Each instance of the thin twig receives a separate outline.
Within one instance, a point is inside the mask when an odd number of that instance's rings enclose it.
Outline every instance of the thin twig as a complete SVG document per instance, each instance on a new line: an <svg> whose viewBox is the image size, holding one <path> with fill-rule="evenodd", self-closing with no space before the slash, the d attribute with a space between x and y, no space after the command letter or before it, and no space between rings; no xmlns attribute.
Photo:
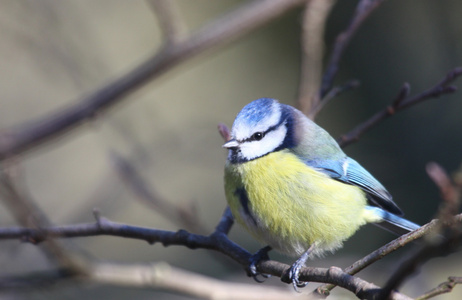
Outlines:
<svg viewBox="0 0 462 300"><path fill-rule="evenodd" d="M114 105L124 97L138 89L149 81L164 73L180 63L197 55L207 50L228 44L277 18L290 10L302 5L308 0L256 0L249 3L245 3L233 11L211 22L201 29L170 47L164 49L119 78L95 91L76 104L55 112L38 120L4 131L0 136L0 160L19 154L65 134L95 117Z"/></svg>
<svg viewBox="0 0 462 300"><path fill-rule="evenodd" d="M308 115L310 119L314 120L317 115L330 101L331 100L337 96L342 93L358 87L360 86L360 82L357 80L353 79L341 86L337 86L331 89L322 100L312 107Z"/></svg>
<svg viewBox="0 0 462 300"><path fill-rule="evenodd" d="M334 78L337 73L339 67L339 63L342 56L351 39L358 29L367 18L384 0L361 0L356 7L355 13L348 27L341 33L336 38L334 47L325 72L322 81L319 98L322 99L332 87Z"/></svg>
<svg viewBox="0 0 462 300"><path fill-rule="evenodd" d="M457 89L455 86L448 85L462 74L462 68L458 67L450 71L443 80L431 88L419 94L412 97L408 97L409 91L410 89L408 84L404 84L397 96L394 100L391 105L380 111L358 126L349 132L343 135L337 140L341 147L345 147L354 142L359 140L360 136L368 130L382 121L398 112L429 99L437 98L442 95L454 93Z"/></svg>
<svg viewBox="0 0 462 300"><path fill-rule="evenodd" d="M350 275L358 274L357 273L389 254L393 252L431 232L434 232L438 226L438 220L435 219L420 228L416 230L399 237L369 254L343 270ZM332 285L321 285L314 290L312 294L324 297L328 296L330 292L336 286ZM462 218L462 214L460 217Z"/></svg>
<svg viewBox="0 0 462 300"><path fill-rule="evenodd" d="M417 300L424 300L432 298L436 296L451 292L456 285L461 284L462 284L462 277L449 277L447 281L440 284L435 288L416 298L414 299Z"/></svg>
<svg viewBox="0 0 462 300"><path fill-rule="evenodd" d="M320 87L322 72L322 65L324 49L324 34L326 22L329 14L336 0L311 0L306 5L303 17L302 34L302 54L301 61L301 76L299 86L298 105L300 110L307 115L311 110L311 108L317 106L320 100L318 92Z"/></svg>

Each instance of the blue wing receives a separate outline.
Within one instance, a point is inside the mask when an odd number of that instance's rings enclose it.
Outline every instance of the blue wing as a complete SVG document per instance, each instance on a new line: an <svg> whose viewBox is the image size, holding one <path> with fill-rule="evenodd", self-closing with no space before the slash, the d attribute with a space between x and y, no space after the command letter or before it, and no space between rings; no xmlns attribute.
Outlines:
<svg viewBox="0 0 462 300"><path fill-rule="evenodd" d="M397 215L401 215L403 214L401 210L393 201L391 195L380 182L373 177L370 173L354 160L348 157L342 160L320 160L306 161L306 164L328 175L334 179L357 186L364 190L370 196L369 199L372 203L388 211Z"/></svg>

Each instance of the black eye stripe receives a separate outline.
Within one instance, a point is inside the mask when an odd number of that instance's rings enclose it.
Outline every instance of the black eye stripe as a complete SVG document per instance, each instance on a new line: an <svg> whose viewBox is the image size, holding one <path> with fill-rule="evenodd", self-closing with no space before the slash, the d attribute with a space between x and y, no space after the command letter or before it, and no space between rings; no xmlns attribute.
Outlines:
<svg viewBox="0 0 462 300"><path fill-rule="evenodd" d="M252 135L252 136L246 139L237 142L241 143L254 141L258 141L262 139L268 133L275 130L276 129L280 126L284 124L284 122L281 122L277 124L273 126L272 126L265 131L263 132L257 132L253 134ZM259 139L256 138L255 134L261 134L261 138Z"/></svg>
<svg viewBox="0 0 462 300"><path fill-rule="evenodd" d="M260 140L265 136L265 133L263 132L257 132L253 134L250 139L253 140L259 141Z"/></svg>

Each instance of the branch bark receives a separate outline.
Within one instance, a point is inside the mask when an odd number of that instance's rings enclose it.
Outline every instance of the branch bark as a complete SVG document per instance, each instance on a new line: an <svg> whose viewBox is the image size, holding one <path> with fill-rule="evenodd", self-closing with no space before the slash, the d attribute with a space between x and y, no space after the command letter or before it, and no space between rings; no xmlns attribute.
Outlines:
<svg viewBox="0 0 462 300"><path fill-rule="evenodd" d="M228 208L224 212L214 232L208 236L190 233L184 230L180 230L176 232L135 226L117 223L100 216L98 212L95 212L96 222L92 223L46 227L39 229L18 227L0 228L0 240L11 239L17 239L36 244L51 238L69 238L106 235L143 240L151 244L160 243L164 246L179 245L194 249L207 249L221 252L240 264L244 268L248 266L252 254L247 251L229 239L227 235L233 223L232 217ZM353 276L338 268L314 268L304 267L300 273L300 280L305 281L329 283L345 288L361 298L371 298L382 291L380 288L362 279ZM364 267L378 259L430 231L434 228L438 222L433 221L420 229L408 235L401 237L363 259L362 262L353 265L352 269L359 270L357 264ZM280 277L285 282L289 282L288 273L290 266L276 261L268 260L258 264L257 271L264 274L269 274ZM397 293L393 293L393 299L406 299L404 295ZM462 221L462 215L457 215L457 222Z"/></svg>

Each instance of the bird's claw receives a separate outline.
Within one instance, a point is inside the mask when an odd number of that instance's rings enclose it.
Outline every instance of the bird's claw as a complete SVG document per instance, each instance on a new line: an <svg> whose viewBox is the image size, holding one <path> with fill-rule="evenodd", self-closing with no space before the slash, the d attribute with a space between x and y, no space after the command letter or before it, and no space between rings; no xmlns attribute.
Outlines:
<svg viewBox="0 0 462 300"><path fill-rule="evenodd" d="M247 274L248 276L253 278L256 282L261 283L271 276L270 274L266 274L260 273L257 270L257 265L260 261L269 259L268 252L272 249L268 246L261 249L250 258L250 263L248 268L247 269ZM260 279L259 276L263 277L263 279Z"/></svg>
<svg viewBox="0 0 462 300"><path fill-rule="evenodd" d="M316 244L317 243L313 244L296 260L294 264L290 267L288 275L289 275L289 280L291 281L295 291L300 292L297 288L302 288L307 286L308 282L302 282L299 280L300 272L301 269L305 264L310 254L313 250L316 245Z"/></svg>
<svg viewBox="0 0 462 300"><path fill-rule="evenodd" d="M257 282L259 283L263 283L266 279L271 277L271 275L270 274L266 274L260 273L256 270L256 263L254 262L252 262L249 267L248 274L251 277ZM263 278L261 279L260 280L260 275Z"/></svg>
<svg viewBox="0 0 462 300"><path fill-rule="evenodd" d="M289 270L289 279L291 280L293 287L296 292L300 292L299 289L300 288L306 287L308 284L308 282L303 282L299 280L299 275L301 267L301 266L295 264L291 266Z"/></svg>

